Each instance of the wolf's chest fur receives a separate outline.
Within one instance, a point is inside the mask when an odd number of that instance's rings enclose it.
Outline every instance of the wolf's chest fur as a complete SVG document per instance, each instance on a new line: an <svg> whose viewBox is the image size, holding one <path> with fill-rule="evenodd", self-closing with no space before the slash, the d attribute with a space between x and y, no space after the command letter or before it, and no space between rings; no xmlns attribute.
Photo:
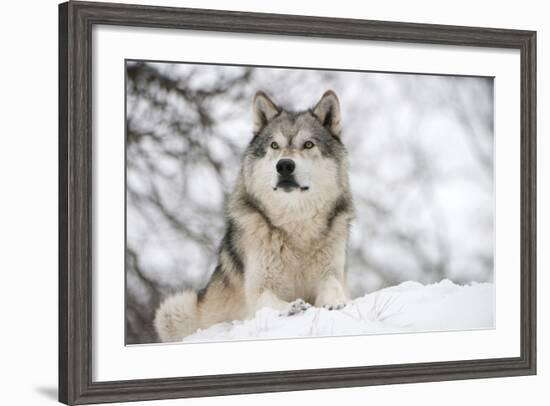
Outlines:
<svg viewBox="0 0 550 406"><path fill-rule="evenodd" d="M241 247L245 253L244 259L246 284L264 286L272 291L283 300L291 301L301 298L309 302L313 302L320 283L328 272L334 271L334 264L345 262L345 245L347 230L347 219L342 219L328 226L325 214L316 218L282 224L278 227L267 223L260 217L247 224L240 241Z"/></svg>

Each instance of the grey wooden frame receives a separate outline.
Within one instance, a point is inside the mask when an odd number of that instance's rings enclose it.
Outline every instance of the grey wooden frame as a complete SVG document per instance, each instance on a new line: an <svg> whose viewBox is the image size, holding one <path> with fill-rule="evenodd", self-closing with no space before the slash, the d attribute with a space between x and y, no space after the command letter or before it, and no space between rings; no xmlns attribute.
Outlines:
<svg viewBox="0 0 550 406"><path fill-rule="evenodd" d="M71 2L59 4L59 401L68 404L79 404L298 390L525 375L536 374L536 32L528 31L342 19L270 14L80 2ZM299 36L451 45L519 49L521 57L521 234L521 355L516 358L508 358L359 367L320 369L140 380L97 382L92 380L92 196L92 102L91 98L92 30L96 24Z"/></svg>

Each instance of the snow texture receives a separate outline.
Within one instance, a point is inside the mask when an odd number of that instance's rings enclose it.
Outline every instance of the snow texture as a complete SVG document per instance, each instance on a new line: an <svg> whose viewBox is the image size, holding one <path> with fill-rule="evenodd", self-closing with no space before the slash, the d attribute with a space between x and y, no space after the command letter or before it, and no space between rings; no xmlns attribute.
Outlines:
<svg viewBox="0 0 550 406"><path fill-rule="evenodd" d="M185 338L183 342L221 341L236 340L331 336L461 330L484 329L494 328L494 306L495 294L494 285L490 283L477 283L461 286L445 279L438 283L427 285L409 281L365 295L354 300L343 308L338 310L310 307L303 311L286 315L276 310L268 308L260 309L253 319L221 323L195 333Z"/></svg>

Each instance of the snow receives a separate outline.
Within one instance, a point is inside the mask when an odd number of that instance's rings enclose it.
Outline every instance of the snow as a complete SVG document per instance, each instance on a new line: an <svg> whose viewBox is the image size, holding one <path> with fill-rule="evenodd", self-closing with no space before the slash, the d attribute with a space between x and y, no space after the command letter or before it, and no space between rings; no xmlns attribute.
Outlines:
<svg viewBox="0 0 550 406"><path fill-rule="evenodd" d="M195 333L185 338L183 342L221 341L236 340L332 336L461 330L486 329L494 328L494 313L495 291L493 283L473 283L461 286L445 279L438 283L427 285L423 285L417 282L407 282L356 298L341 310L330 310L312 307L296 315L290 316L282 315L279 311L268 308L260 309L253 319L221 323Z"/></svg>

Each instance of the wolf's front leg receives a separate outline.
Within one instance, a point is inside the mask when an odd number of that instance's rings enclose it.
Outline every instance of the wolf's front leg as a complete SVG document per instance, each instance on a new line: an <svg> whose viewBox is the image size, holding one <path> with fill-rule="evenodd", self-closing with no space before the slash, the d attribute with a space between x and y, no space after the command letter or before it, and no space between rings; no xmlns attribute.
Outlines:
<svg viewBox="0 0 550 406"><path fill-rule="evenodd" d="M280 285L278 278L281 273L280 271L281 265L277 257L268 252L266 248L262 246L253 246L259 239L253 239L248 253L248 257L246 263L244 287L248 312L251 317L260 309L267 307L277 310L283 310L289 307L290 303L282 299L275 293L277 285ZM272 237L267 236L263 239L267 240Z"/></svg>
<svg viewBox="0 0 550 406"><path fill-rule="evenodd" d="M318 292L316 297L315 304L316 307L326 307L330 309L338 309L344 307L349 300L345 291L343 284L333 275L327 275L320 283Z"/></svg>
<svg viewBox="0 0 550 406"><path fill-rule="evenodd" d="M260 294L255 296L249 302L256 303L252 306L249 306L250 318L254 315L256 311L266 307L280 311L280 315L285 316L292 316L301 313L312 306L301 299L290 302L280 299L271 289L266 289Z"/></svg>
<svg viewBox="0 0 550 406"><path fill-rule="evenodd" d="M269 289L265 289L264 291L257 296L255 303L254 310L256 311L264 307L267 307L278 310L283 310L287 309L290 305L290 303L281 299L273 292Z"/></svg>
<svg viewBox="0 0 550 406"><path fill-rule="evenodd" d="M246 300L249 316L253 317L256 312L260 309L266 307L280 311L281 315L293 315L301 312L311 306L300 299L289 302L288 299L295 299L294 290L292 283L285 274L285 266L278 254L281 250L279 246L275 246L275 248L263 246L253 250L246 262L247 267L244 273L245 277L244 283ZM273 240L273 235L268 238Z"/></svg>
<svg viewBox="0 0 550 406"><path fill-rule="evenodd" d="M264 307L268 307L274 309L279 310L281 316L292 316L300 313L306 310L312 306L301 299L298 299L292 302L288 302L279 298L270 290L266 290L259 296L256 307L256 311Z"/></svg>

